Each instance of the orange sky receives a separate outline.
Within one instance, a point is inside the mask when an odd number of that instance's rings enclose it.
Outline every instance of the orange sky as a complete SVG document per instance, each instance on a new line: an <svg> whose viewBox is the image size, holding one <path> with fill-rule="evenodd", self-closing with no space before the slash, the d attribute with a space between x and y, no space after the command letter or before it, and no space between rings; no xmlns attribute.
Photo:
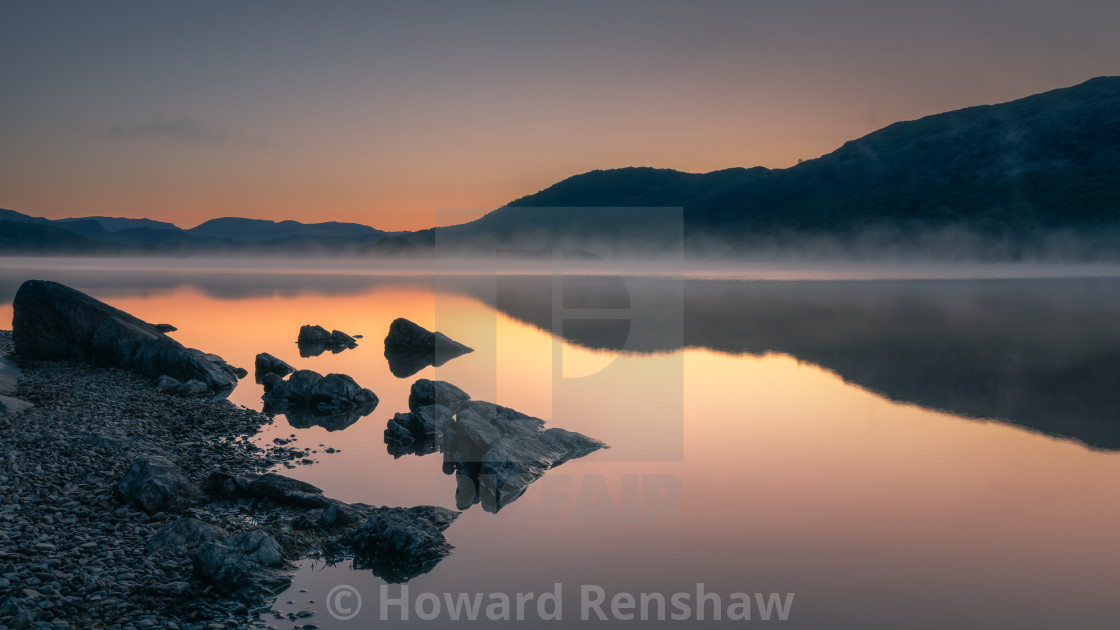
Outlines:
<svg viewBox="0 0 1120 630"><path fill-rule="evenodd" d="M1116 3L1078 0L1061 7L991 0L900 6L863 0L839 7L831 3L593 3L545 5L437 3L411 8L369 3L194 3L179 5L69 3L64 10L25 2L8 8L0 28L0 71L6 82L0 104L0 207L49 218L96 215L157 218L186 228L218 216L362 222L383 229L414 229L463 221L570 176L594 169L649 166L700 172L738 166L784 167L832 151L844 142L893 122L971 105L1004 101L1117 72L1120 42L1110 30L1120 19Z"/></svg>

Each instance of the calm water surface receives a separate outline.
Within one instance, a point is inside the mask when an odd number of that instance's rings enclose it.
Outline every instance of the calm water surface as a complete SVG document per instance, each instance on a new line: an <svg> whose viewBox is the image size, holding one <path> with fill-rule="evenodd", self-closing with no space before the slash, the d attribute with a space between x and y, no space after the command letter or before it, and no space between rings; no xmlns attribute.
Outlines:
<svg viewBox="0 0 1120 630"><path fill-rule="evenodd" d="M33 277L64 282L151 322L173 323L177 340L251 369L255 354L268 351L300 368L349 374L381 397L376 411L342 430L293 427L281 416L255 439L263 445L294 434L297 444L315 449L316 464L279 471L313 483L338 499L382 505L454 505L454 480L442 473L440 455L391 457L382 439L387 419L406 409L409 384L418 377L448 380L472 394L608 442L612 448L561 465L496 515L471 506L445 533L456 550L430 572L409 582L410 593L541 592L563 585L564 622L539 621L531 604L524 627L564 627L579 619L579 586L597 584L608 592L696 592L796 593L788 620L779 626L797 628L1115 628L1115 586L1120 568L1120 280L1110 277L970 279L757 280L601 276L592 277L376 275L361 273L89 268L25 262L0 264L0 317L10 322L10 300L20 282ZM306 560L276 611L316 610L310 619L271 621L279 627L313 622L322 628L359 628L378 622L380 577L349 567ZM472 346L475 352L402 380L390 374L381 344L390 323L403 316ZM310 323L365 336L356 349L302 359L294 342L299 326ZM328 592L342 583L356 588L364 600L357 618L340 622L326 612ZM260 409L261 388L249 378L229 396L233 403ZM461 623L415 620L416 625L453 628ZM689 628L697 622L657 622Z"/></svg>

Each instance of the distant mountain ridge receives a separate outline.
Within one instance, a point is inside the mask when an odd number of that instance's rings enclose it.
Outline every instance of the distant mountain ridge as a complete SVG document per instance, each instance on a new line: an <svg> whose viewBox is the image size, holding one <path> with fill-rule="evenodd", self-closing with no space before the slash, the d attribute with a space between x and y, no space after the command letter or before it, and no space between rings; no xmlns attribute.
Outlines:
<svg viewBox="0 0 1120 630"><path fill-rule="evenodd" d="M845 144L833 152L786 169L735 168L700 174L640 167L593 171L569 178L462 225L390 234L362 224L329 222L310 224L226 217L183 230L165 222L90 216L53 221L2 210L0 221L53 226L95 243L110 244L125 252L206 253L210 252L357 255L431 254L435 245L478 251L492 246L548 243L563 238L589 239L620 248L641 246L654 251L682 238L688 251L746 254L773 246L811 248L823 242L840 250L893 247L904 253L936 238L968 242L996 258L1025 256L1059 242L1079 254L1120 257L1120 77L1102 77L1002 104L978 106L896 123ZM19 251L13 242L36 242L36 251L50 251L49 233L42 231L0 241L0 253ZM98 247L66 237L58 240L58 250ZM676 223L656 209L681 207Z"/></svg>
<svg viewBox="0 0 1120 630"><path fill-rule="evenodd" d="M76 217L57 220L56 224L84 222L92 222L96 224L103 230L108 233L118 232L130 229L175 230L180 229L172 223L147 219L140 219L98 216Z"/></svg>
<svg viewBox="0 0 1120 630"><path fill-rule="evenodd" d="M1095 234L1120 230L1120 77L1100 77L1073 87L1056 90L1001 104L974 107L893 124L847 144L833 152L786 169L729 169L699 175L649 167L600 170L574 176L494 211L474 223L458 227L462 235L499 234L510 240L515 234L536 232L543 223L565 230L564 219L542 208L682 206L685 237L730 242L749 237L848 236L884 229L903 233L950 227L964 228L981 235L1020 239L1055 231Z"/></svg>
<svg viewBox="0 0 1120 630"><path fill-rule="evenodd" d="M365 225L353 223L329 222L306 224L290 220L278 222L265 220L227 217L210 220L186 231L191 235L204 237L227 238L240 242L259 242L288 237L320 237L333 238L383 235L383 231Z"/></svg>
<svg viewBox="0 0 1120 630"><path fill-rule="evenodd" d="M364 248L375 248L387 233L362 224L331 222L308 224L293 221L276 221L241 218L218 218L185 230L167 222L149 220L98 216L51 220L0 209L0 221L6 237L0 235L0 253L90 253L127 255L264 253L271 254L361 254Z"/></svg>

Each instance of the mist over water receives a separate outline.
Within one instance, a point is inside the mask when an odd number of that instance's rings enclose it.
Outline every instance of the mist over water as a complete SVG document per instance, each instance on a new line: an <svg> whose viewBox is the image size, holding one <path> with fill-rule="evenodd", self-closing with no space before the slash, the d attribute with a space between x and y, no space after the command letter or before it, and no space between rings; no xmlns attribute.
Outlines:
<svg viewBox="0 0 1120 630"><path fill-rule="evenodd" d="M348 276L405 276L422 277L468 275L582 275L655 276L757 280L953 279L1120 277L1120 262L1032 261L908 260L884 261L844 259L836 260L783 259L742 260L713 257L708 259L654 259L619 257L606 260L580 250L530 250L531 255L450 257L426 260L406 259L370 260L339 258L198 257L177 258L41 257L2 257L0 263L5 283L19 282L18 277L39 271L101 283L115 277L135 284L170 285L177 281L197 281L210 286L221 284L221 277L256 276L262 286L285 286L331 291L330 287L365 282ZM232 285L252 286L248 280L229 280Z"/></svg>
<svg viewBox="0 0 1120 630"><path fill-rule="evenodd" d="M382 438L388 419L408 408L408 387L416 377L448 380L472 394L607 442L612 447L554 468L498 514L470 507L446 533L456 550L430 572L409 582L414 592L545 592L560 582L573 606L581 584L598 584L609 592L692 592L699 581L715 592L796 592L788 627L913 628L916 610L930 627L954 627L962 606L994 628L1110 627L1112 593L1106 576L1120 559L1112 540L1120 523L1120 430L1115 423L1120 379L1120 267L1108 264L897 264L792 262L720 263L574 260L561 254L503 260L361 261L330 259L4 259L0 265L0 318L10 322L12 297L21 282L34 277L66 283L149 321L175 324L175 339L249 368L257 352L269 352L301 368L349 374L381 398L376 410L339 429L279 416L254 439L263 447L279 437L316 450L314 465L279 471L322 487L329 496L376 505L455 505L456 483L442 472L440 454L391 456ZM376 624L380 577L348 565L308 560L275 608L286 612L314 606L317 626L345 630L321 605L339 583L357 587L366 603L357 621ZM390 323L403 316L472 346L476 351L402 380L391 374L381 344ZM302 358L294 341L302 323L363 335L354 349ZM231 403L260 409L262 389L249 378L233 391ZM646 490L677 498L646 518L640 508ZM1078 605L1055 610L1053 597Z"/></svg>

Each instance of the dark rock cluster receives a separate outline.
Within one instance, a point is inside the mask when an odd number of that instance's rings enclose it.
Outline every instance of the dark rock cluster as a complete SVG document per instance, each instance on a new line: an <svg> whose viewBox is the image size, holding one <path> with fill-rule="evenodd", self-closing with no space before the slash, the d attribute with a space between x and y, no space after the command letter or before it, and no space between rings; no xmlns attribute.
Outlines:
<svg viewBox="0 0 1120 630"><path fill-rule="evenodd" d="M261 379L265 392L263 396L266 413L284 413L294 427L322 426L330 430L338 430L349 426L375 409L380 399L371 390L361 387L349 375L332 373L325 376L310 370L296 370L286 380L274 372L267 373Z"/></svg>
<svg viewBox="0 0 1120 630"><path fill-rule="evenodd" d="M306 358L320 355L328 350L336 354L344 350L355 348L357 344L356 338L338 330L328 331L323 327L316 325L303 325L300 330L297 339L297 343L301 357Z"/></svg>

